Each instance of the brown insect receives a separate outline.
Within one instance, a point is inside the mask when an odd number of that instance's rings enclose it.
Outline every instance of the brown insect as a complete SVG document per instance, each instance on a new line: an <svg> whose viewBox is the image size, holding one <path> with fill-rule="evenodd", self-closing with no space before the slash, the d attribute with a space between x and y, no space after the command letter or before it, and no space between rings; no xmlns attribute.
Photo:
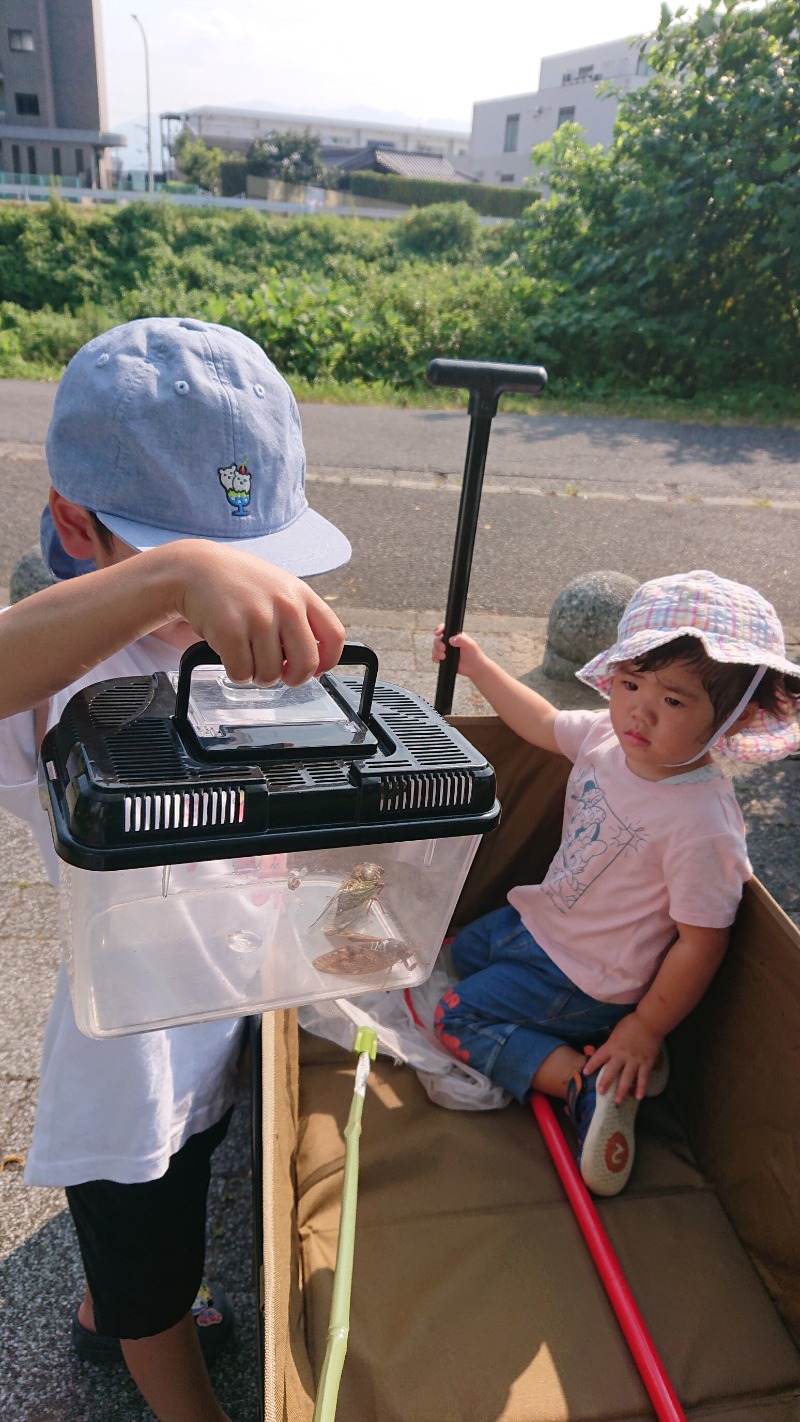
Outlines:
<svg viewBox="0 0 800 1422"><path fill-rule="evenodd" d="M368 976L382 970L388 973L395 964L402 961L409 970L417 965L413 950L403 942L395 938L383 939L354 932L336 933L328 929L327 934L334 945L333 949L315 959L314 964L318 971L338 976Z"/></svg>
<svg viewBox="0 0 800 1422"><path fill-rule="evenodd" d="M384 887L383 870L381 866L370 862L365 862L356 865L329 901L322 913L311 927L321 924L326 934L351 926L379 895Z"/></svg>

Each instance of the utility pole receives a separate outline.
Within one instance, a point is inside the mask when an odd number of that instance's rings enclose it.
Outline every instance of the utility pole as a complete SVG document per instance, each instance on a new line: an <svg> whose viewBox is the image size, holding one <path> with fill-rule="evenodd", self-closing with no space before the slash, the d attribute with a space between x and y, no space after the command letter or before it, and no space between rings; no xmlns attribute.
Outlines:
<svg viewBox="0 0 800 1422"><path fill-rule="evenodd" d="M149 194L154 194L154 178L152 152L151 109L149 59L147 39L143 25L137 15L132 14L131 18L136 22L141 32L144 45L146 90L147 120L148 170L148 190Z"/></svg>

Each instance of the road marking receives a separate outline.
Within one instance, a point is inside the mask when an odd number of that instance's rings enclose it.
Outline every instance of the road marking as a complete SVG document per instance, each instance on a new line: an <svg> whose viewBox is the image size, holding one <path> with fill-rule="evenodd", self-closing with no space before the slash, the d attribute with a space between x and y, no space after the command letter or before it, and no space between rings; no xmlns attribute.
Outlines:
<svg viewBox="0 0 800 1422"><path fill-rule="evenodd" d="M581 501L633 502L679 506L758 508L767 511L800 511L800 500L788 500L761 494L746 496L710 494L706 495L692 491L655 493L632 490L619 491L592 489L568 492L563 488L546 488L521 481L514 484L486 478L483 484L482 495L501 494L517 494L542 498ZM446 478L435 473L427 476L383 474L363 474L342 470L333 471L308 469L307 483L444 492L461 493L462 481L454 476Z"/></svg>

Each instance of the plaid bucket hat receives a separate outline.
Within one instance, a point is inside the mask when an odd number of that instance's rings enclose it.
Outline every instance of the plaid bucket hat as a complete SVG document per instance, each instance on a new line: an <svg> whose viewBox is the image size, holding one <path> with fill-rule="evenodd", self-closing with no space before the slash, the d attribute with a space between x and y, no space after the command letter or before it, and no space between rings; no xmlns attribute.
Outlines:
<svg viewBox="0 0 800 1422"><path fill-rule="evenodd" d="M687 634L699 638L710 658L718 662L776 670L795 680L800 694L800 666L787 659L782 626L773 606L754 589L704 570L652 579L637 589L622 615L615 644L595 657L577 673L578 678L608 698L610 694L615 666L623 662L635 662L649 652ZM782 758L800 748L800 720L797 709L788 707L778 716L761 709L748 727L732 735L720 735L713 745L714 751L739 761L760 762Z"/></svg>

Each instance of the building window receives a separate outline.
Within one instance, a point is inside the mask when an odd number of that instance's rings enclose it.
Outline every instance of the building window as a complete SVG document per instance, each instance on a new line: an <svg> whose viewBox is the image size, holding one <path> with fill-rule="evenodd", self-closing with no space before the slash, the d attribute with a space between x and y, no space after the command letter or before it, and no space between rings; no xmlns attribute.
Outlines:
<svg viewBox="0 0 800 1422"><path fill-rule="evenodd" d="M36 148L32 145L27 147L28 170L29 174L36 175L37 171Z"/></svg>
<svg viewBox="0 0 800 1422"><path fill-rule="evenodd" d="M514 179L514 174L504 174L500 173L500 184L506 184L513 183Z"/></svg>
<svg viewBox="0 0 800 1422"><path fill-rule="evenodd" d="M637 60L636 70L636 74L640 76L649 76L653 72L644 54L640 54Z"/></svg>
<svg viewBox="0 0 800 1422"><path fill-rule="evenodd" d="M511 114L506 117L503 152L516 152L518 147L519 126L520 114Z"/></svg>
<svg viewBox="0 0 800 1422"><path fill-rule="evenodd" d="M40 112L38 94L22 93L17 92L15 95L16 109L17 116L38 116Z"/></svg>
<svg viewBox="0 0 800 1422"><path fill-rule="evenodd" d="M575 106L562 107L558 109L557 128L563 124L574 121L575 117Z"/></svg>
<svg viewBox="0 0 800 1422"><path fill-rule="evenodd" d="M53 147L52 152L52 171L54 176L62 176L61 152L60 147Z"/></svg>
<svg viewBox="0 0 800 1422"><path fill-rule="evenodd" d="M580 66L578 72L578 80L585 80L593 77L594 72L594 68L593 64L582 66Z"/></svg>
<svg viewBox="0 0 800 1422"><path fill-rule="evenodd" d="M9 49L13 51L21 51L34 52L36 47L35 45L33 31L26 29L13 29L9 28L8 35Z"/></svg>
<svg viewBox="0 0 800 1422"><path fill-rule="evenodd" d="M19 144L12 144L12 168L15 175L19 175L22 171L21 162L21 152Z"/></svg>
<svg viewBox="0 0 800 1422"><path fill-rule="evenodd" d="M83 148L75 148L75 167L76 175L80 176L83 174L85 166L84 161L84 152Z"/></svg>

